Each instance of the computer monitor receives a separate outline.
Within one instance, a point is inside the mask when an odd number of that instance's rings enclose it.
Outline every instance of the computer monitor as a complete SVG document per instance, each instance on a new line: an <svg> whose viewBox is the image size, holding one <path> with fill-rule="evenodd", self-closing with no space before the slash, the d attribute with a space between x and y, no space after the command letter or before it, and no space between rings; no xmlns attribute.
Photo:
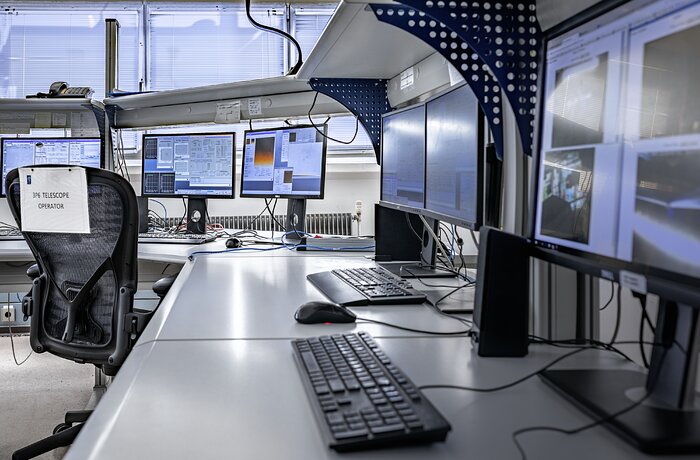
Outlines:
<svg viewBox="0 0 700 460"><path fill-rule="evenodd" d="M426 103L426 135L425 198L425 214L445 222L475 230L479 228L482 222L483 194L483 158L484 150L480 111L477 100L469 87L465 84L457 88L433 98Z"/></svg>
<svg viewBox="0 0 700 460"><path fill-rule="evenodd" d="M181 133L177 134L148 134L143 136L142 151L142 196L157 198L179 197L188 198L187 209L187 230L192 233L206 233L207 210L206 209L206 198L234 198L235 168L235 133Z"/></svg>
<svg viewBox="0 0 700 460"><path fill-rule="evenodd" d="M700 414L695 409L695 384L700 322L700 176L700 88L697 83L700 67L696 45L700 40L700 4L695 1L663 1L637 0L602 4L561 25L546 36L539 100L531 235L540 257L596 276L619 280L621 284L644 294L653 293L661 298L654 342L651 364L648 376L620 371L546 371L544 378L599 417L608 417L607 424L643 451L700 453ZM639 391L635 400L633 387L641 387L654 404L640 403L620 417L613 414L639 400Z"/></svg>
<svg viewBox="0 0 700 460"><path fill-rule="evenodd" d="M15 168L39 164L74 165L99 168L104 167L104 158L101 138L1 138L0 143L0 161L2 165L2 185L0 194L5 197L5 180L7 173Z"/></svg>
<svg viewBox="0 0 700 460"><path fill-rule="evenodd" d="M306 199L320 199L324 198L327 140L327 124L318 126L308 125L289 126L278 128L251 130L245 132L242 166L241 187L240 196L250 198L288 198L285 228L289 239L301 239L305 226Z"/></svg>
<svg viewBox="0 0 700 460"><path fill-rule="evenodd" d="M324 198L326 152L327 142L327 125L317 126L300 125L276 128L245 131L242 167L240 196L251 198L277 198L320 199Z"/></svg>
<svg viewBox="0 0 700 460"><path fill-rule="evenodd" d="M143 136L142 147L142 164L143 168L142 195L150 197L188 197L211 198L234 198L235 166L235 133L183 133L181 134L147 134Z"/></svg>
<svg viewBox="0 0 700 460"><path fill-rule="evenodd" d="M381 154L381 202L403 210L423 210L425 201L425 104L418 105L385 114L382 119Z"/></svg>

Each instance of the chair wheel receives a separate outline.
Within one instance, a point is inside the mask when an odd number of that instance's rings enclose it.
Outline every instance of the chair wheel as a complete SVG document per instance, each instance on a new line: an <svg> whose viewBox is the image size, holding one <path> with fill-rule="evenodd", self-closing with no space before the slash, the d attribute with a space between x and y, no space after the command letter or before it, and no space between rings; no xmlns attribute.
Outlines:
<svg viewBox="0 0 700 460"><path fill-rule="evenodd" d="M52 434L56 434L71 428L72 425L67 423L62 423L54 427Z"/></svg>

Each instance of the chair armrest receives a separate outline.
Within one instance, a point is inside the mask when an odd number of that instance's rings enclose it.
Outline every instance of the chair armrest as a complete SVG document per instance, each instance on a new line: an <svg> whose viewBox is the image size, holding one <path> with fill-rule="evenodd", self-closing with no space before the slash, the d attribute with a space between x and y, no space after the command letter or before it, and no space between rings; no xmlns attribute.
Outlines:
<svg viewBox="0 0 700 460"><path fill-rule="evenodd" d="M178 275L170 275L162 278L153 283L152 289L158 296L161 300L164 298L173 284L177 276Z"/></svg>
<svg viewBox="0 0 700 460"><path fill-rule="evenodd" d="M41 275L39 268L37 263L33 264L27 269L26 273L29 278L33 280L39 277Z"/></svg>

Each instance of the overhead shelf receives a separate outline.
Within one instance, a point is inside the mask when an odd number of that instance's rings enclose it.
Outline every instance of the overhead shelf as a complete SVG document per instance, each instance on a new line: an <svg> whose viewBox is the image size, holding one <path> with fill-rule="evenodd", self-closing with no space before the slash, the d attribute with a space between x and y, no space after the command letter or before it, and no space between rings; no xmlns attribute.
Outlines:
<svg viewBox="0 0 700 460"><path fill-rule="evenodd" d="M234 102L240 102L241 119L266 119L298 117L306 115L311 107L315 93L306 80L293 77L283 76L271 78L141 94L105 98L105 106L115 107L115 128L140 128L183 124L214 123L219 105ZM326 114L330 115L347 113L347 109L335 101L323 95L319 95L313 110L314 115ZM256 100L254 106L259 109L252 113L249 109L249 102L252 98Z"/></svg>
<svg viewBox="0 0 700 460"><path fill-rule="evenodd" d="M379 22L365 2L361 3L341 1L335 13L328 23L314 48L306 59L297 76L302 79L318 78L376 78L389 79L398 75L403 71L426 58L435 51L416 37L393 26Z"/></svg>

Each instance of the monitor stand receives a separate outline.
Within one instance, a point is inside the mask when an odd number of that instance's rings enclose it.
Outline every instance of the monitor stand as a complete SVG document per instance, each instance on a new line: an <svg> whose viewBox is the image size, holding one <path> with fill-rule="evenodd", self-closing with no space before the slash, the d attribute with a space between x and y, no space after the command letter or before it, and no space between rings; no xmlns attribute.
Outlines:
<svg viewBox="0 0 700 460"><path fill-rule="evenodd" d="M195 234L206 234L207 226L207 213L206 198L188 198L187 205L187 232Z"/></svg>
<svg viewBox="0 0 700 460"><path fill-rule="evenodd" d="M287 215L285 225L287 233L285 237L288 240L300 240L304 235L306 207L306 199L290 198L287 204Z"/></svg>
<svg viewBox="0 0 700 460"><path fill-rule="evenodd" d="M661 301L654 342L662 345L654 345L649 373L627 370L548 370L540 374L545 381L593 416L595 420L606 420L604 425L643 452L653 454L700 454L700 403L695 392L698 352L700 348L700 308L669 301ZM638 406L633 405L648 395ZM634 406L621 414L616 414Z"/></svg>
<svg viewBox="0 0 700 460"><path fill-rule="evenodd" d="M442 252L442 248L439 247L438 239L436 231L439 231L439 221L422 216L418 216L423 224L422 244L422 248L419 261L402 261L380 262L377 263L395 275L407 278L452 278L457 275L449 271L434 268L438 252ZM455 267L449 262L448 266L451 270L455 270Z"/></svg>

